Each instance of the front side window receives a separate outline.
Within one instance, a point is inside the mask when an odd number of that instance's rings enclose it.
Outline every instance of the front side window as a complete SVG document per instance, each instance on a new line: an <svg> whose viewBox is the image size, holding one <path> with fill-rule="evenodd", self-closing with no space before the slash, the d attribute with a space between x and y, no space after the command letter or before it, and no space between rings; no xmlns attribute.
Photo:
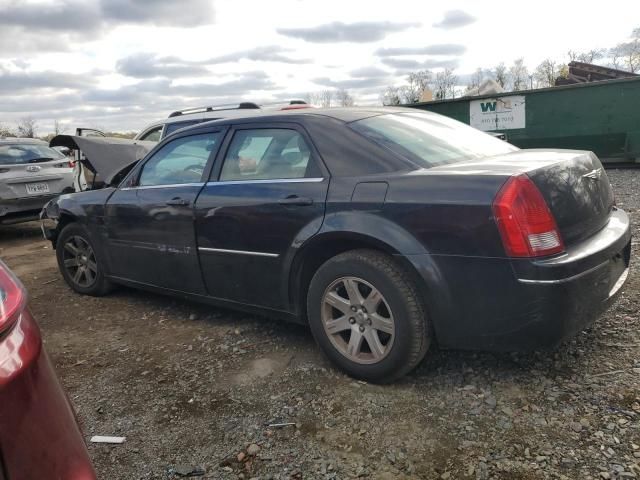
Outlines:
<svg viewBox="0 0 640 480"><path fill-rule="evenodd" d="M147 141L159 142L160 140L162 130L162 126L158 126L147 132L138 140Z"/></svg>
<svg viewBox="0 0 640 480"><path fill-rule="evenodd" d="M60 152L43 144L19 143L14 144L8 144L0 145L0 165L12 165L34 163L44 162L52 160L59 160L65 158Z"/></svg>
<svg viewBox="0 0 640 480"><path fill-rule="evenodd" d="M433 114L416 112L387 114L371 117L356 121L351 124L352 128L380 144L425 168L508 153L519 149L515 146L486 134L476 129L447 117Z"/></svg>
<svg viewBox="0 0 640 480"><path fill-rule="evenodd" d="M310 160L311 152L307 143L299 132L289 129L255 129L253 130L240 130L235 133L226 155L220 177L221 181L244 180L277 179L287 179L302 178L311 174L312 164Z"/></svg>
<svg viewBox="0 0 640 480"><path fill-rule="evenodd" d="M155 153L151 159L144 164L139 180L139 186L150 186L191 183L200 182L207 162L212 152L217 148L221 135L217 132L178 138L168 143Z"/></svg>

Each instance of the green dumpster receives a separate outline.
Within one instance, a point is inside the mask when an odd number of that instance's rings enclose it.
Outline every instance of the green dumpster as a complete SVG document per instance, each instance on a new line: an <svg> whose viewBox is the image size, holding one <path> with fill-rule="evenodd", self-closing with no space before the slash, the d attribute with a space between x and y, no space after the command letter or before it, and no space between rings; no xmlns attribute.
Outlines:
<svg viewBox="0 0 640 480"><path fill-rule="evenodd" d="M522 148L568 148L594 151L603 161L614 162L640 162L640 78L621 79L562 86L540 89L412 104L407 106L445 115L485 131L504 133L509 142Z"/></svg>

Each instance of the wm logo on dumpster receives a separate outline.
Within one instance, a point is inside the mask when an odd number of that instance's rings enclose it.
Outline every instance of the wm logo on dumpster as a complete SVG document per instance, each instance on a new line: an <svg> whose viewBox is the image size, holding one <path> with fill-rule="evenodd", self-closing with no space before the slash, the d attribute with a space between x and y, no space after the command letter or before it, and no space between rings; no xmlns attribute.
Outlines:
<svg viewBox="0 0 640 480"><path fill-rule="evenodd" d="M505 97L486 97L481 99L469 101L469 119L470 125L484 131L500 131L504 130L525 128L526 123L525 104L525 97L521 95L509 95Z"/></svg>
<svg viewBox="0 0 640 480"><path fill-rule="evenodd" d="M501 100L485 102L480 102L481 111L482 113L501 112L511 111L511 100L505 100L499 99Z"/></svg>
<svg viewBox="0 0 640 480"><path fill-rule="evenodd" d="M480 104L482 113L492 112L496 112L497 102L495 101L491 102L481 102Z"/></svg>

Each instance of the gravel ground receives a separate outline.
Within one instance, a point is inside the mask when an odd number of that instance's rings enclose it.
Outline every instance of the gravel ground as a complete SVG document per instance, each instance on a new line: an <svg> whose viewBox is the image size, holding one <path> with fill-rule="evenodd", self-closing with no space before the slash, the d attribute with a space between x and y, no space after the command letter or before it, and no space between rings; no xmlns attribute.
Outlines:
<svg viewBox="0 0 640 480"><path fill-rule="evenodd" d="M433 348L417 370L395 385L378 386L352 380L333 369L321 355L305 328L125 289L104 298L81 297L71 292L59 277L51 247L41 239L36 223L0 229L0 254L29 288L31 308L40 323L49 353L76 408L87 438L94 434L127 436L124 445L89 445L91 456L101 479L167 479L200 467L206 478L237 479L365 478L382 479L618 479L640 477L640 321L638 317L640 278L636 261L621 298L594 326L555 351L518 355L439 351ZM640 211L640 171L609 171L619 204L636 220ZM639 253L634 239L633 257ZM640 237L636 222L633 235Z"/></svg>

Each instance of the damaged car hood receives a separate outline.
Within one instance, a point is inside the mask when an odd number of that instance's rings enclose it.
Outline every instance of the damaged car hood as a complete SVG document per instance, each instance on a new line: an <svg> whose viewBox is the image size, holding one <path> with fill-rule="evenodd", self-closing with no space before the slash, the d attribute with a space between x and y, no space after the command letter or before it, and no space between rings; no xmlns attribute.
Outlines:
<svg viewBox="0 0 640 480"><path fill-rule="evenodd" d="M72 135L56 135L50 142L50 147L62 146L82 151L85 158L80 160L86 167L99 177L106 185L110 184L114 177L125 168L139 161L157 144L156 142L110 137L87 137Z"/></svg>

